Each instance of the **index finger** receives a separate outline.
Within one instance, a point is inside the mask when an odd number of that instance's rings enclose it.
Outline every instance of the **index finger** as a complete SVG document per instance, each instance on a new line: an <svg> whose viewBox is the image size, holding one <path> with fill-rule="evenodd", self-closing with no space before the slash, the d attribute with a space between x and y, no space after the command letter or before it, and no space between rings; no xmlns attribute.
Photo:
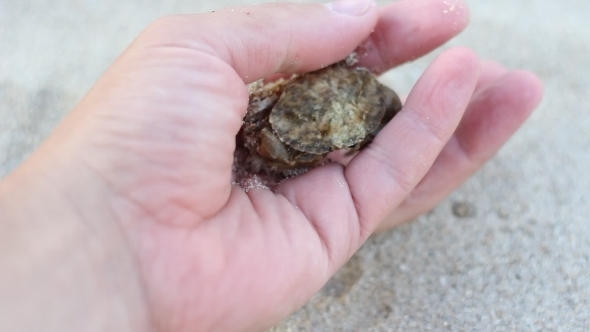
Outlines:
<svg viewBox="0 0 590 332"><path fill-rule="evenodd" d="M286 181L279 186L278 193L286 198L303 213L316 229L327 249L334 268L340 266L358 249L387 213L400 203L425 174L457 126L475 88L479 74L479 59L471 50L460 48L445 52L435 60L416 84L403 108L379 134L371 144L352 159L346 167L333 163L315 169L299 177Z"/></svg>
<svg viewBox="0 0 590 332"><path fill-rule="evenodd" d="M424 176L458 125L475 89L479 76L480 61L473 51L465 48L455 48L444 53L434 61L414 87L402 109L366 149L362 151L347 165L345 174L355 202L361 225L370 232L374 229L375 223L383 219L391 209L402 201Z"/></svg>

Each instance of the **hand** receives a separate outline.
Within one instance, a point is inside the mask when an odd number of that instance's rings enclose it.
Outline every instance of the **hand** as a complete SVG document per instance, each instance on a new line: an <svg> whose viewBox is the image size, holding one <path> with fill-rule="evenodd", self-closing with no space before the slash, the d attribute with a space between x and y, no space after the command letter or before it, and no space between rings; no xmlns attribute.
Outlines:
<svg viewBox="0 0 590 332"><path fill-rule="evenodd" d="M234 143L249 99L245 84L276 73L307 72L340 60L362 43L367 51L360 64L381 72L420 56L444 43L468 23L466 4L426 0L401 1L378 10L370 1L361 0L329 5L271 4L161 19L149 27L116 62L45 143L23 166L0 184L3 234L19 233L30 242L3 242L18 248L14 257L32 264L7 265L13 286L29 280L45 292L31 295L32 286L12 288L14 298L38 297L38 306L9 310L38 310L35 323L64 330L64 321L53 317L60 314L72 319L68 305L78 310L77 320L65 329L92 323L118 330L214 331L257 330L272 326L305 303L333 275L376 229L391 227L426 212L472 174L502 146L538 104L542 94L539 80L529 73L508 70L493 62L481 62L473 52L462 47L447 51L432 63L409 94L403 109L366 149L353 158L346 167L336 164L325 165L281 184L276 193L259 188L246 192L231 183ZM23 278L41 271L47 274L42 280ZM58 267L71 266L70 272L55 276ZM50 307L56 296L64 303L58 308Z"/></svg>

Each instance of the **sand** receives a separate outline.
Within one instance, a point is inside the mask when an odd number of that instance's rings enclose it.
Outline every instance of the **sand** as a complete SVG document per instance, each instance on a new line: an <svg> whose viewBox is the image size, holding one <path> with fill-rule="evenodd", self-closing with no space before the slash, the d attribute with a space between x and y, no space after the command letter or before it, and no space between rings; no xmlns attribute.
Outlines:
<svg viewBox="0 0 590 332"><path fill-rule="evenodd" d="M303 308L280 324L273 331L590 331L590 118L587 105L590 94L590 54L590 1L470 0L472 22L468 30L445 46L467 45L486 58L498 60L510 67L532 70L543 79L546 89L545 101L527 123L491 162L435 209L412 223L372 237L353 259ZM90 88L102 72L149 22L164 14L200 12L238 3L253 4L259 1L131 0L127 1L109 0L44 0L6 1L0 3L0 176L6 175L30 154ZM383 80L402 93L408 92L434 54L390 72Z"/></svg>

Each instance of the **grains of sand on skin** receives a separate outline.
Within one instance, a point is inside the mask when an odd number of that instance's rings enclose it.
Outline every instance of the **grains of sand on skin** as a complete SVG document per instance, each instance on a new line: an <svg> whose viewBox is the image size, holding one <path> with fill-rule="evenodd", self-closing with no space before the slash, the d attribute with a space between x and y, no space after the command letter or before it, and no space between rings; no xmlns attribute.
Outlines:
<svg viewBox="0 0 590 332"><path fill-rule="evenodd" d="M267 190L270 189L266 184L267 182L259 177L258 175L252 175L248 177L243 179L238 183L234 183L240 186L246 193L253 189L263 189Z"/></svg>
<svg viewBox="0 0 590 332"><path fill-rule="evenodd" d="M447 1L443 1L443 5L444 4L449 7L442 12L445 14L456 11L457 15L459 13L459 9L462 9L462 6L456 3L451 3Z"/></svg>

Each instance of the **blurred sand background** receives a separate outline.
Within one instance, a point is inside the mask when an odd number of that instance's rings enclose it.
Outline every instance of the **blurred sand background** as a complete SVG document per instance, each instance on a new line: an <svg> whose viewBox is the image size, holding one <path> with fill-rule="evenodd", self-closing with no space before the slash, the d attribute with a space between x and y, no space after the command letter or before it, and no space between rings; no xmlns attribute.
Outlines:
<svg viewBox="0 0 590 332"><path fill-rule="evenodd" d="M274 331L586 331L590 328L590 122L588 102L590 95L590 0L543 1L535 0L468 0L472 12L471 27L446 46L465 45L475 49L482 57L498 60L512 68L524 68L536 72L545 82L546 96L539 110L489 164L433 211L412 223L373 237L308 305L280 324ZM0 176L4 176L23 161L88 90L103 71L149 22L165 14L202 12L237 4L255 4L263 1L233 0L200 1L194 0L52 0L0 0ZM404 66L384 76L384 81L402 93L406 94L436 53ZM465 216L453 212L454 203L469 207L472 213Z"/></svg>

